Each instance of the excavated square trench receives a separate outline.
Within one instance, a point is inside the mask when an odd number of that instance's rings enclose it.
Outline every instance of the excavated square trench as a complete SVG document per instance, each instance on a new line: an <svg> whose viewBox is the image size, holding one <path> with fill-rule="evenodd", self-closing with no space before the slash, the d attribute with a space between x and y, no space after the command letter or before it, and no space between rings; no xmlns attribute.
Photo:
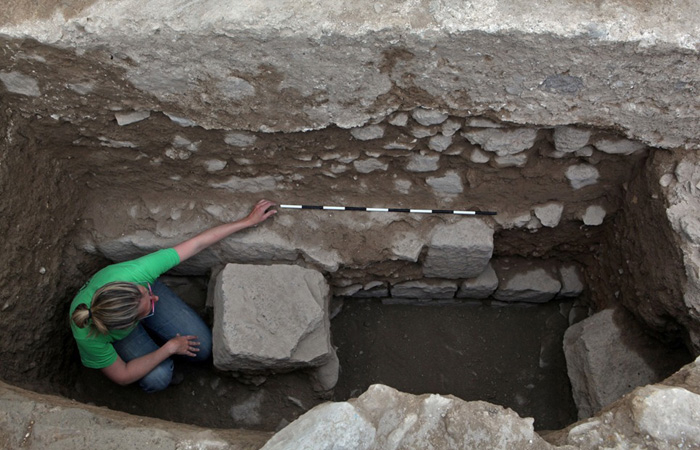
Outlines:
<svg viewBox="0 0 700 450"><path fill-rule="evenodd" d="M57 293L49 330L36 331L35 340L44 346L22 381L17 376L27 357L21 355L9 360L3 375L11 381L89 403L137 414L210 427L277 430L323 400L344 400L361 394L371 383L384 383L407 392L453 394L466 400L483 400L509 407L524 416L535 417L535 429L558 429L577 420L562 348L562 336L577 312L601 309L613 303L621 289L619 262L629 243L618 239L634 212L634 186L653 149L635 157L601 154L580 156L605 168L599 188L572 192L563 202L575 205L601 201L610 213L600 226L587 226L573 214L556 227L531 226L535 219L518 227L500 225L494 236L493 258L520 258L526 261L574 262L584 268L587 287L578 298L555 299L544 304L495 302L494 298L405 303L378 299L336 298L331 330L342 368L334 393L319 394L311 388L307 374L300 372L271 375L260 385L246 383L232 375L214 370L210 362L204 366L178 365L185 377L182 383L156 395L144 395L137 386L117 387L96 371L83 368L63 319L73 294L92 272L109 263L110 244L150 226L161 233L152 243L148 234L140 238L143 245L119 256L123 259L176 240L184 232L190 234L210 222L192 213L184 231L174 224L181 216L166 211L175 199L212 205L226 203L226 195L205 189L202 175L147 150L125 154L123 149L93 147L72 137L73 130L61 131L40 121L32 124L29 140L11 144L22 150L11 157L18 186L33 186L21 192L7 211L18 216L27 204L45 206L47 213L13 238L47 258L45 262L28 262L15 270L21 286L31 285L27 272L53 275L43 287ZM268 158L283 147L310 172L315 170L312 157L299 158L301 148L309 154L327 147L334 137L333 151L340 154L358 143L348 142L344 129L286 136L268 135L247 158L260 158L260 173L279 173L293 181L294 193L287 186L278 192L279 197L309 198L321 202L328 191L336 203L360 204L366 199L391 202L393 196L377 194L388 184L395 183L394 171L383 175L355 175L323 184L293 179L280 162L273 164ZM563 163L557 158L547 159L552 150L551 137L542 137L530 152L533 162L527 168L480 166L456 153L448 157L450 171L464 170L472 188L467 195L469 205L477 203L511 214L519 202L544 203L557 196L557 186L543 181L548 173ZM380 233L386 223L373 223L368 215L366 233L317 229L324 216L315 216L312 229L298 232L309 236L329 234L351 251L354 259L336 272L325 274L337 292L351 283L389 282L400 273L413 280L419 271L413 262L377 259L371 252L387 238ZM186 270L169 278L175 289L211 322L211 311L204 307L209 274ZM138 130L154 139L166 126L167 119L158 116ZM64 142L42 157L32 153L46 146L52 130ZM239 195L232 204L249 205L255 197L276 193L263 187L259 193ZM47 302L37 302L36 309L24 305L23 325L35 314L41 316ZM250 163L237 161L236 175L250 173ZM670 328L667 337L670 346L678 344L679 332ZM65 234L67 244L46 231L47 225ZM297 256L297 263L314 267L314 258ZM21 234L39 231L39 244ZM328 215L329 227L344 219ZM435 200L416 192L415 201ZM213 262L219 255L213 252L204 258ZM18 306L8 302L3 309L11 311ZM203 142L206 131L194 130ZM126 139L126 131L113 139ZM53 236L44 244L41 236Z"/></svg>

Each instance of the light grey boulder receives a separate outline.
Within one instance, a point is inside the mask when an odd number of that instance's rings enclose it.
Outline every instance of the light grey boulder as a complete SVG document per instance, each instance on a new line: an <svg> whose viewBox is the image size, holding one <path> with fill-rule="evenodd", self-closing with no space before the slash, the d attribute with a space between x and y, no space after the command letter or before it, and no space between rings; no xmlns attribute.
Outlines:
<svg viewBox="0 0 700 450"><path fill-rule="evenodd" d="M437 134L429 139L428 147L432 150L438 152L442 152L448 149L452 143L452 136L447 136L443 134Z"/></svg>
<svg viewBox="0 0 700 450"><path fill-rule="evenodd" d="M487 449L492 450L533 449L551 449L556 448L545 441L534 431L532 418L521 418L512 410L480 401L467 402L456 397L431 394L417 396L400 392L388 386L376 384L356 399L340 403L325 403L314 408L273 436L262 450L342 449L365 450L406 449Z"/></svg>
<svg viewBox="0 0 700 450"><path fill-rule="evenodd" d="M573 165L568 167L565 174L566 178L570 181L571 186L576 190L590 185L596 184L598 180L599 174L598 170L594 166L586 164L579 164L577 165Z"/></svg>
<svg viewBox="0 0 700 450"><path fill-rule="evenodd" d="M147 111L141 111L121 112L115 113L115 118L119 126L124 126L144 120L150 117L150 111L146 110Z"/></svg>
<svg viewBox="0 0 700 450"><path fill-rule="evenodd" d="M673 372L673 368L680 365L685 353L678 351L673 351L646 335L639 325L628 312L621 308L604 310L570 327L564 335L564 350L566 358L568 375L571 381L573 398L577 406L580 419L591 417L595 413L637 387L657 382Z"/></svg>
<svg viewBox="0 0 700 450"><path fill-rule="evenodd" d="M553 136L556 150L565 153L570 153L575 152L586 146L592 134L590 130L567 126L561 126L555 128Z"/></svg>
<svg viewBox="0 0 700 450"><path fill-rule="evenodd" d="M596 205L592 205L587 207L582 217L583 224L590 226L597 226L602 224L606 215L606 211L602 206Z"/></svg>
<svg viewBox="0 0 700 450"><path fill-rule="evenodd" d="M452 195L461 193L464 189L461 176L455 171L447 171L443 177L428 177L425 182L430 186L438 193Z"/></svg>
<svg viewBox="0 0 700 450"><path fill-rule="evenodd" d="M498 278L491 264L488 264L485 269L478 277L466 280L462 282L456 295L457 298L484 299L492 295L498 286Z"/></svg>
<svg viewBox="0 0 700 450"><path fill-rule="evenodd" d="M406 170L412 172L429 172L437 170L439 166L440 155L424 155L416 154L411 156L407 165L406 166Z"/></svg>
<svg viewBox="0 0 700 450"><path fill-rule="evenodd" d="M552 228L557 226L561 219L564 207L561 203L552 202L544 205L539 205L534 207L534 214L540 221L543 226Z"/></svg>
<svg viewBox="0 0 700 450"><path fill-rule="evenodd" d="M495 153L499 156L505 156L519 153L532 147L536 141L538 130L533 128L511 128L507 129L493 128L487 128L461 132L462 136L469 140L472 144L479 145L486 151Z"/></svg>
<svg viewBox="0 0 700 450"><path fill-rule="evenodd" d="M220 370L247 372L286 371L302 368L323 366L333 358L334 350L330 343L330 325L328 316L329 288L321 272L290 265L265 266L242 264L228 264L217 276L209 293L214 309L213 344L214 364Z"/></svg>
<svg viewBox="0 0 700 450"><path fill-rule="evenodd" d="M547 435L546 440L555 445L572 445L579 450L618 449L652 449L667 450L683 448L692 449L700 448L700 361L700 357L661 383L637 388L614 403L596 416L579 422L565 429Z"/></svg>
<svg viewBox="0 0 700 450"><path fill-rule="evenodd" d="M441 111L434 110L422 108L417 108L412 111L412 116L415 121L424 126L428 126L441 124L447 120L448 114Z"/></svg>
<svg viewBox="0 0 700 450"><path fill-rule="evenodd" d="M629 155L637 152L646 147L643 143L624 139L612 140L614 139L600 139L593 144L598 150L608 154L625 155Z"/></svg>
<svg viewBox="0 0 700 450"><path fill-rule="evenodd" d="M445 278L449 279L472 278L476 277L483 272L490 259L493 252L493 230L482 220L463 219L452 224L439 225L433 231L423 267L424 276L430 278Z"/></svg>
<svg viewBox="0 0 700 450"><path fill-rule="evenodd" d="M457 290L457 286L455 282L447 281L427 280L420 280L398 283L391 288L391 295L396 298L415 299L449 299L454 297Z"/></svg>
<svg viewBox="0 0 700 450"><path fill-rule="evenodd" d="M257 140L257 136L253 134L245 132L231 132L226 135L224 140L226 144L237 147L248 147L253 145Z"/></svg>
<svg viewBox="0 0 700 450"><path fill-rule="evenodd" d="M497 300L509 302L524 302L541 303L546 302L554 298L561 291L561 283L557 277L550 271L536 265L522 266L517 264L513 265L500 264L495 267L499 280L499 284L493 296Z"/></svg>
<svg viewBox="0 0 700 450"><path fill-rule="evenodd" d="M386 171L389 165L377 159L371 158L372 159L358 160L354 161L353 165L358 172L364 174L370 173L376 171Z"/></svg>
<svg viewBox="0 0 700 450"><path fill-rule="evenodd" d="M350 133L355 139L363 141L379 139L383 137L385 130L383 126L377 125L371 125L363 127L351 129Z"/></svg>
<svg viewBox="0 0 700 450"><path fill-rule="evenodd" d="M6 89L11 93L34 97L38 97L42 94L36 79L22 73L13 71L14 72L0 72L0 80Z"/></svg>
<svg viewBox="0 0 700 450"><path fill-rule="evenodd" d="M573 265L559 266L559 273L561 284L561 288L558 294L559 297L576 297L582 294L585 286L582 280L582 275L577 266Z"/></svg>

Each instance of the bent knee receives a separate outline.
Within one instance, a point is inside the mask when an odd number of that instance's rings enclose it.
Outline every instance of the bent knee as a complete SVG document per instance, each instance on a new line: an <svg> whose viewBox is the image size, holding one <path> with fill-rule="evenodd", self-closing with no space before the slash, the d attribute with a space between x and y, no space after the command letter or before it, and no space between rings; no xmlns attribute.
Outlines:
<svg viewBox="0 0 700 450"><path fill-rule="evenodd" d="M158 392L164 390L170 385L173 375L174 364L172 360L169 359L164 361L145 376L139 381L139 385L145 392L150 393Z"/></svg>

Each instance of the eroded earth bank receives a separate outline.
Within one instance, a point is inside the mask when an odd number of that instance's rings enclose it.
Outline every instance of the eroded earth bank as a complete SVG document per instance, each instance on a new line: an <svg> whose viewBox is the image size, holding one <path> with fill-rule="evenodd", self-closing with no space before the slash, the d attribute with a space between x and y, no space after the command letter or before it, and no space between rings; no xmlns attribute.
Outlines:
<svg viewBox="0 0 700 450"><path fill-rule="evenodd" d="M236 2L46 2L38 10L27 2L13 0L0 14L0 183L4 263L0 267L0 446L10 448L364 448L648 448L700 448L700 344L698 98L698 42L698 5L687 3L585 5L559 0L542 12L511 2L346 3L317 1L302 5ZM215 358L206 367L185 367L185 381L160 395L146 396L133 387L120 388L81 366L66 320L71 298L96 269L174 244L210 226L243 217L258 198L293 204L489 211L496 215L416 214L285 209L259 227L234 235L168 274L168 280L215 329ZM274 326L275 338L240 337L240 325ZM250 318L241 311L249 298L259 299ZM255 291L255 276L266 280L266 292Z"/></svg>

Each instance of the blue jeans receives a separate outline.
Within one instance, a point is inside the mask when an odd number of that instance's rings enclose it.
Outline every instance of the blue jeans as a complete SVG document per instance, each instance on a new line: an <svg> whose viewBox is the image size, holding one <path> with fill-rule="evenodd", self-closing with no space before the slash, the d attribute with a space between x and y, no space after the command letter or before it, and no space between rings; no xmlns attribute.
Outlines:
<svg viewBox="0 0 700 450"><path fill-rule="evenodd" d="M163 283L157 280L152 286L153 293L159 297L155 307L154 315L141 321L137 326L128 336L121 340L113 342L114 347L120 357L126 362L157 350L159 346L150 336L146 328L154 335L164 343L177 335L195 335L200 343L199 351L195 357L179 356L185 360L196 362L207 360L211 356L212 344L212 332L197 313L196 313ZM139 381L140 388L149 393L164 390L170 383L173 375L174 361L169 357L150 372Z"/></svg>

